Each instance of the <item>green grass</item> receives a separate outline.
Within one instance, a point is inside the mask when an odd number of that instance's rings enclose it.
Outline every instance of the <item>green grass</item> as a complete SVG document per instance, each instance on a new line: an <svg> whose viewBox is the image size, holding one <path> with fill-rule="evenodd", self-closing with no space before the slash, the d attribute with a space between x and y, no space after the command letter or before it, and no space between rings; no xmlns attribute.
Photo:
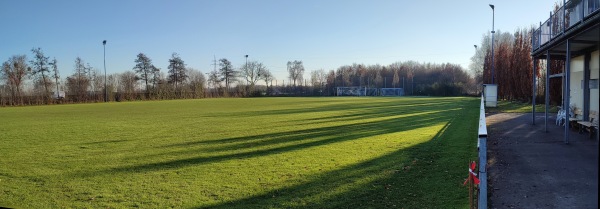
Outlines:
<svg viewBox="0 0 600 209"><path fill-rule="evenodd" d="M486 108L486 112L494 112L515 113L531 113L532 111L532 107L531 103L524 103L516 101L499 100L498 103L498 107L492 108L494 107L488 107ZM545 111L545 105L543 104L536 104L536 111L537 113L541 113ZM549 112L556 113L559 109L555 106L550 106Z"/></svg>
<svg viewBox="0 0 600 209"><path fill-rule="evenodd" d="M24 208L171 208L286 208L301 207L324 208L468 208L468 193L462 183L467 173L467 161L476 159L476 137L479 100L474 98L347 98L273 98L217 99L88 104L0 108L0 206Z"/></svg>

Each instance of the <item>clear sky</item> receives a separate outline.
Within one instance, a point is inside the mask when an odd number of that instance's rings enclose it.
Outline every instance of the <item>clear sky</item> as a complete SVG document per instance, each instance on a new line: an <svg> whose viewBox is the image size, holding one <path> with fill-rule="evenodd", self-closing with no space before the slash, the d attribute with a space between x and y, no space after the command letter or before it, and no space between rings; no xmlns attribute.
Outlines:
<svg viewBox="0 0 600 209"><path fill-rule="evenodd" d="M143 52L152 59L154 64L165 72L172 52L177 52L188 66L206 73L212 70L213 54L217 58L227 58L237 67L244 65L246 53L250 59L262 62L281 80L287 80L286 61L302 60L306 69L305 78L309 78L309 72L318 69L332 70L340 66L354 63L387 65L397 61L413 60L420 62L451 63L460 64L466 69L474 52L474 44L479 45L483 34L490 31L492 26L492 11L488 4L495 4L495 29L513 33L517 28L536 25L548 18L555 1L529 0L460 0L456 1L346 0L333 1L325 0L188 0L83 0L0 0L0 62L6 61L11 55L24 54L31 58L31 48L41 47L47 56L56 57L63 78L73 73L74 60L78 56L95 68L103 70L103 51L102 40L107 40L106 51L106 65L108 74L132 69L137 54Z"/></svg>

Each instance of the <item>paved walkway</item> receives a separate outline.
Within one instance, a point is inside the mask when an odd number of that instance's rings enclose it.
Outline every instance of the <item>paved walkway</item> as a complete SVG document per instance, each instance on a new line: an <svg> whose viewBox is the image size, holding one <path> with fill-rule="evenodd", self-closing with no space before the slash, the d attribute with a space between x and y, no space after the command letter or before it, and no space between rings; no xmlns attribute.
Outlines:
<svg viewBox="0 0 600 209"><path fill-rule="evenodd" d="M555 126L553 116L548 122L549 133L544 133L544 122L543 114L537 114L535 126L531 124L532 114L498 113L493 113L486 116L488 127L488 179L490 208L598 208L598 141L594 138L590 139L588 134L580 134L575 131L571 132L569 145L564 143L564 127Z"/></svg>

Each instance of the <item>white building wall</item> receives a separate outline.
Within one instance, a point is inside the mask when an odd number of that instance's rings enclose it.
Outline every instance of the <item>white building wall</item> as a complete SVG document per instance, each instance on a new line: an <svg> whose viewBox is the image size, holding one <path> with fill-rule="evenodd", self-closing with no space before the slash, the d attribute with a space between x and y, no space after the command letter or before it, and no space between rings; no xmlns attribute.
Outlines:
<svg viewBox="0 0 600 209"><path fill-rule="evenodd" d="M584 76L584 56L579 56L571 59L571 63L570 90L570 100L571 104L578 108L583 113L583 92L582 83ZM590 70L590 79L599 79L600 59L600 51L595 51L591 53ZM594 111L598 114L599 108L599 89L597 88L595 89L590 89L590 112ZM582 114L577 117L582 118Z"/></svg>
<svg viewBox="0 0 600 209"><path fill-rule="evenodd" d="M584 56L579 56L571 59L571 64L570 68L571 72L570 79L570 107L576 107L579 112L583 112L583 90L581 86L581 83L583 79L584 71ZM577 115L578 118L582 118L582 115Z"/></svg>
<svg viewBox="0 0 600 209"><path fill-rule="evenodd" d="M590 75L590 79L599 79L600 59L600 51L596 50L598 51L593 52L591 56L590 69L591 70ZM597 88L595 89L590 89L590 112L595 110L598 115L599 111L599 89Z"/></svg>

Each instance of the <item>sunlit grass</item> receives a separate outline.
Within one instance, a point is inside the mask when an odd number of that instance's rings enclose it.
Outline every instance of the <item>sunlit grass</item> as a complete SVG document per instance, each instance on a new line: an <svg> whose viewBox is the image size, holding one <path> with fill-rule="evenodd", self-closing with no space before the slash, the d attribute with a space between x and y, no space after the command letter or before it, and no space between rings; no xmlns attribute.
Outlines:
<svg viewBox="0 0 600 209"><path fill-rule="evenodd" d="M490 107L486 108L486 112L495 112L516 113L531 113L532 111L532 104L530 103L524 103L516 101L499 100L498 103L498 107ZM545 111L545 105L543 104L536 104L536 113L540 113ZM549 106L549 112L556 113L559 109L555 106Z"/></svg>
<svg viewBox="0 0 600 209"><path fill-rule="evenodd" d="M153 208L184 207L265 208L313 207L317 208L362 207L389 207L420 208L424 205L433 208L468 208L467 191L462 185L467 162L476 156L475 140L479 101L469 98L348 98L286 98L218 99L44 106L0 109L0 206L36 208L77 207L114 208L132 207Z"/></svg>

